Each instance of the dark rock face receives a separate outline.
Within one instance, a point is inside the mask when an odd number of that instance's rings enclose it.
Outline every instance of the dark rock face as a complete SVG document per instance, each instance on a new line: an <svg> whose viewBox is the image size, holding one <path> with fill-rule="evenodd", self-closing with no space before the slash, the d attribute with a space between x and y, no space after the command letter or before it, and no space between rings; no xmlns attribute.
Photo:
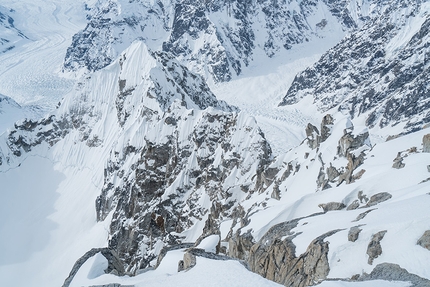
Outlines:
<svg viewBox="0 0 430 287"><path fill-rule="evenodd" d="M368 260L368 264L372 265L373 264L373 260L382 254L382 247L380 243L380 242L384 237L387 231L380 231L372 236L372 238L368 245L367 253L369 256Z"/></svg>
<svg viewBox="0 0 430 287"><path fill-rule="evenodd" d="M377 126L382 127L404 123L404 132L411 132L422 127L430 121L428 115L430 106L428 101L429 95L428 85L429 77L428 54L430 49L427 44L429 35L430 19L425 20L419 30L415 31L410 40L396 51L391 51L389 45L390 41L396 38L408 19L414 17L420 17L421 1L394 1L380 11L377 16L367 21L363 28L354 32L325 54L316 64L297 75L281 104L286 105L295 103L307 95L313 95L314 99L320 110L325 111L335 107L355 117L367 112L366 123L369 127ZM405 7L411 9L398 19L395 15L400 15ZM420 60L414 61L417 56Z"/></svg>

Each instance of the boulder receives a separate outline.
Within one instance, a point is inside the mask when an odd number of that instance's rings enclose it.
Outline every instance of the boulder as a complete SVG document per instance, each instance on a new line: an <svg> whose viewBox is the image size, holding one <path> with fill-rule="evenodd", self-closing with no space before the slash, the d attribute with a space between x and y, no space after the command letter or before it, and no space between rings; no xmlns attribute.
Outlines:
<svg viewBox="0 0 430 287"><path fill-rule="evenodd" d="M417 242L417 244L424 248L428 249L430 252L430 230L428 230L424 232L424 233Z"/></svg>
<svg viewBox="0 0 430 287"><path fill-rule="evenodd" d="M373 206L380 203L390 199L392 198L392 195L390 193L386 192L380 192L382 193L378 193L372 196L369 201L368 201L366 206L368 207Z"/></svg>
<svg viewBox="0 0 430 287"><path fill-rule="evenodd" d="M354 210L358 208L360 205L360 204L358 200L354 200L347 208L348 212L350 210Z"/></svg>
<svg viewBox="0 0 430 287"><path fill-rule="evenodd" d="M380 242L383 238L385 235L387 231L385 230L383 231L381 231L373 235L371 240L368 245L367 252L367 253L369 256L368 260L368 264L372 265L375 258L382 254L382 248Z"/></svg>
<svg viewBox="0 0 430 287"><path fill-rule="evenodd" d="M193 254L189 252L187 252L184 254L183 261L183 266L184 270L188 270L195 266L196 264L196 256Z"/></svg>
<svg viewBox="0 0 430 287"><path fill-rule="evenodd" d="M330 203L321 204L317 205L321 208L326 212L331 211L344 209L346 206L345 204L338 202L328 202Z"/></svg>
<svg viewBox="0 0 430 287"><path fill-rule="evenodd" d="M401 156L401 152L398 152L397 157L393 160L393 164L392 167L398 169L404 168L405 166L405 164L403 162L403 157Z"/></svg>
<svg viewBox="0 0 430 287"><path fill-rule="evenodd" d="M348 241L354 242L358 239L359 233L363 230L358 227L360 226L353 226L355 227L351 227L348 233Z"/></svg>

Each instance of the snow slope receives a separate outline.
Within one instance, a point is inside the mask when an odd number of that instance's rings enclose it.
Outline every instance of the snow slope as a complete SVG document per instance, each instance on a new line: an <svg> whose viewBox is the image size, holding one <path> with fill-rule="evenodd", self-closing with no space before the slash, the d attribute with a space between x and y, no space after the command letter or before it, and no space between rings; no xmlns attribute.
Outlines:
<svg viewBox="0 0 430 287"><path fill-rule="evenodd" d="M22 106L35 105L39 107L39 115L43 115L54 108L66 93L72 89L74 81L63 77L60 73L67 47L71 42L71 36L85 26L85 18L84 1L45 1L41 0L31 1L18 1L4 0L1 4L5 9L14 11L11 15L14 21L14 26L28 38L16 43L15 48L0 54L0 93L9 96Z"/></svg>

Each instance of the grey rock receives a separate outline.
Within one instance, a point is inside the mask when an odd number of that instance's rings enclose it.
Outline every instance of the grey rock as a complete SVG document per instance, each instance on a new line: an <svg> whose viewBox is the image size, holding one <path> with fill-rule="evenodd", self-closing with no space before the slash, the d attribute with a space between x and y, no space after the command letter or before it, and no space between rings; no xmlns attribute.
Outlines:
<svg viewBox="0 0 430 287"><path fill-rule="evenodd" d="M357 281L379 280L400 281L411 282L413 287L430 287L430 280L420 277L414 274L409 273L406 269L400 267L399 265L390 263L381 263L374 268L370 274L364 274L359 277Z"/></svg>
<svg viewBox="0 0 430 287"><path fill-rule="evenodd" d="M422 145L423 143L423 152L428 153L430 153L430 134L427 134L423 136Z"/></svg>
<svg viewBox="0 0 430 287"><path fill-rule="evenodd" d="M424 248L428 249L430 252L430 230L428 230L424 232L424 233L417 242L417 244Z"/></svg>
<svg viewBox="0 0 430 287"><path fill-rule="evenodd" d="M320 134L318 128L313 125L310 123L309 122L305 130L306 133L308 146L312 149L314 149L318 147L320 143Z"/></svg>
<svg viewBox="0 0 430 287"><path fill-rule="evenodd" d="M358 208L360 205L359 200L354 200L347 208L348 212L350 210L354 210Z"/></svg>
<svg viewBox="0 0 430 287"><path fill-rule="evenodd" d="M345 208L347 206L343 203L337 202L328 202L330 203L321 204L317 205L321 208L323 208L324 212L325 213L329 211L340 210Z"/></svg>
<svg viewBox="0 0 430 287"><path fill-rule="evenodd" d="M397 155L397 157L393 160L393 164L392 167L398 169L404 168L405 166L405 164L403 162L403 156L402 158L401 153L400 151Z"/></svg>
<svg viewBox="0 0 430 287"><path fill-rule="evenodd" d="M358 239L359 233L363 230L358 227L360 226L353 226L355 227L351 227L348 233L348 241L354 242Z"/></svg>
<svg viewBox="0 0 430 287"><path fill-rule="evenodd" d="M334 125L334 120L332 116L329 114L328 114L324 116L321 123L321 131L320 142L324 142L331 134L333 123Z"/></svg>
<svg viewBox="0 0 430 287"><path fill-rule="evenodd" d="M228 254L230 257L237 258L241 260L245 260L248 258L249 252L251 248L255 243L254 239L251 234L252 233L248 232L241 235L237 234L231 238L229 240L228 250Z"/></svg>
<svg viewBox="0 0 430 287"><path fill-rule="evenodd" d="M183 261L183 266L184 270L188 270L192 268L196 265L196 256L193 254L189 252L187 252L184 254Z"/></svg>
<svg viewBox="0 0 430 287"><path fill-rule="evenodd" d="M369 139L369 132L365 132L356 136L355 136L350 133L346 133L340 138L337 150L338 155L342 156L347 157L350 151L354 150L361 147L367 143L368 143Z"/></svg>
<svg viewBox="0 0 430 287"><path fill-rule="evenodd" d="M427 165L427 171L430 172L430 165Z"/></svg>
<svg viewBox="0 0 430 287"><path fill-rule="evenodd" d="M373 206L380 203L390 199L392 198L392 195L390 193L386 192L380 192L382 193L378 193L372 196L371 197L369 201L368 201L366 206L368 207Z"/></svg>
<svg viewBox="0 0 430 287"><path fill-rule="evenodd" d="M367 253L369 256L368 260L368 264L372 265L375 258L382 254L382 247L380 243L381 241L384 237L387 231L385 230L386 231L381 231L373 235L371 240L368 245L367 252Z"/></svg>
<svg viewBox="0 0 430 287"><path fill-rule="evenodd" d="M255 272L268 279L287 286L294 286L301 287L308 286L325 279L329 272L329 266L327 256L329 248L329 243L323 241L326 237L331 236L340 230L335 230L322 235L311 242L306 251L306 252L297 257L295 254L295 246L292 241L295 236L289 236L283 240L273 238L274 234L266 234L269 238L263 238L251 248L248 263L251 271ZM289 227L287 224L282 227ZM272 240L267 241L270 237Z"/></svg>
<svg viewBox="0 0 430 287"><path fill-rule="evenodd" d="M372 211L376 209L370 209L372 210L368 210L364 212L359 214L355 220L352 221L355 222L356 222L363 219L365 217Z"/></svg>

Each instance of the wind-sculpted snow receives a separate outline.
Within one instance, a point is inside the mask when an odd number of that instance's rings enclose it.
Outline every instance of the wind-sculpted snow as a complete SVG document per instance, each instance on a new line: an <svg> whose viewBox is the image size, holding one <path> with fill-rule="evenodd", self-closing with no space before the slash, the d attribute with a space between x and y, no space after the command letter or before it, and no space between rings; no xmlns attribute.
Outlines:
<svg viewBox="0 0 430 287"><path fill-rule="evenodd" d="M222 0L210 1L134 1L110 0L108 1L99 1L89 12L87 27L73 37L73 43L68 49L64 64L65 69L71 71L83 68L93 71L103 68L110 63L135 39L141 39L154 51L161 50L171 53L190 69L217 82L229 81L237 75L257 57L272 57L282 50L291 49L292 45L310 41L316 37L324 37L329 28L344 26L346 30L356 25L354 20L341 20L339 25L335 17L342 17L330 2L331 9L322 1L226 1ZM349 14L358 14L351 12L345 11Z"/></svg>
<svg viewBox="0 0 430 287"><path fill-rule="evenodd" d="M421 128L430 121L429 112L429 63L428 55L430 51L428 46L430 21L427 12L429 7L428 3L414 1L404 8L400 5L405 4L400 1L388 9L381 16L370 21L360 30L351 34L335 47L327 52L316 64L297 75L281 105L293 104L308 95L312 95L319 109L324 112L335 107L353 117L364 116L367 126L376 127L399 126L398 133L405 132L410 132Z"/></svg>

